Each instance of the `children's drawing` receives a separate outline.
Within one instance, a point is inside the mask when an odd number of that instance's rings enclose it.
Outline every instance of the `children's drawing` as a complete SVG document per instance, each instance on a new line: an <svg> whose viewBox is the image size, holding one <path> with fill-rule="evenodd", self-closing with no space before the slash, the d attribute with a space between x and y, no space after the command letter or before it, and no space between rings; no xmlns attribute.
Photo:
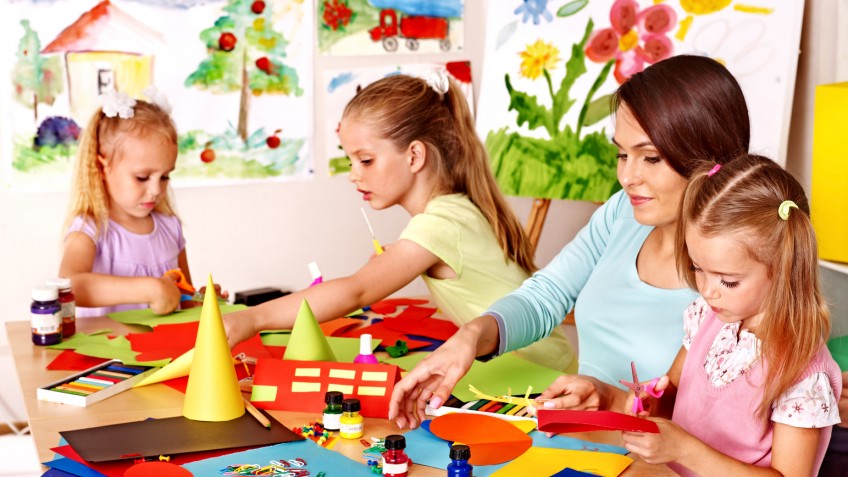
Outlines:
<svg viewBox="0 0 848 477"><path fill-rule="evenodd" d="M413 76L420 76L433 69L446 71L460 88L468 100L470 109L474 111L473 102L471 70L470 61L456 61L445 63L419 63L394 66L381 66L339 70L325 70L323 83L326 89L327 123L324 127L323 137L325 141L330 175L350 172L350 163L341 147L338 137L338 128L345 105L361 89L373 82L387 76L399 74L405 74Z"/></svg>
<svg viewBox="0 0 848 477"><path fill-rule="evenodd" d="M725 64L739 81L749 103L752 126L752 149L784 161L797 57L790 52L798 50L803 0L765 6L733 0L675 0L662 2L629 0L573 0L569 1L517 0L490 5L488 10L485 66L477 122L478 131L485 141L499 185L507 194L540 198L603 201L620 188L616 178L616 148L610 141L613 125L610 97L620 83L652 64L675 54L695 54L709 56Z"/></svg>
<svg viewBox="0 0 848 477"><path fill-rule="evenodd" d="M100 104L100 95L115 89L145 100L142 91L152 84L165 94L174 108L172 114L180 134L178 166L173 176L175 185L229 183L246 180L303 178L312 175L307 146L311 131L311 10L298 0L239 0L182 2L101 0L20 0L12 2L2 19L8 45L19 45L9 67L12 73L9 83L0 86L0 92L10 89L15 102L0 101L3 122L9 126L0 137L3 182L16 188L66 190L81 130Z"/></svg>
<svg viewBox="0 0 848 477"><path fill-rule="evenodd" d="M324 54L347 55L413 53L435 53L461 50L463 41L463 18L464 0L442 0L432 1L410 0L319 0L316 4L319 51Z"/></svg>

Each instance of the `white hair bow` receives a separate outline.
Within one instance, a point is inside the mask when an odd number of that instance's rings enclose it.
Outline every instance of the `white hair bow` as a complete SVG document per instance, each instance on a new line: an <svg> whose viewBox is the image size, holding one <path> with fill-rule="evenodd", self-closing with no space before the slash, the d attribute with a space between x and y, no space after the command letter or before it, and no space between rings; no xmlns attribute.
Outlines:
<svg viewBox="0 0 848 477"><path fill-rule="evenodd" d="M447 74L444 70L432 69L423 75L422 78L432 89L438 93L441 100L449 89L449 79Z"/></svg>
<svg viewBox="0 0 848 477"><path fill-rule="evenodd" d="M113 90L107 92L102 95L102 109L104 114L108 117L112 118L117 116L124 119L131 119L134 115L134 106L137 104L135 100L125 93Z"/></svg>

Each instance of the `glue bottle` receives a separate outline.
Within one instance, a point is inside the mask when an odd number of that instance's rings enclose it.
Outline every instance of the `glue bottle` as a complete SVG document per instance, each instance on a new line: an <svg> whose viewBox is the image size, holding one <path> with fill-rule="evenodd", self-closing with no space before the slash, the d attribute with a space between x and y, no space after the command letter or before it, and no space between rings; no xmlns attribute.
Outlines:
<svg viewBox="0 0 848 477"><path fill-rule="evenodd" d="M31 293L32 301L30 310L32 337L32 342L37 345L53 345L61 342L62 338L62 320L61 307L58 300L58 288L51 286L33 288Z"/></svg>
<svg viewBox="0 0 848 477"><path fill-rule="evenodd" d="M362 334L360 337L360 349L359 353L355 358L353 362L355 363L376 364L379 362L372 352L372 334Z"/></svg>
<svg viewBox="0 0 848 477"><path fill-rule="evenodd" d="M75 334L75 296L72 291L70 278L61 277L46 281L46 285L51 286L55 286L58 290L59 294L58 299L61 308L62 318L62 335L64 339Z"/></svg>
<svg viewBox="0 0 848 477"><path fill-rule="evenodd" d="M364 420L359 413L361 406L359 399L354 398L346 399L342 402L342 409L343 413L340 419L340 426L339 430L341 438L350 439L357 439L363 436Z"/></svg>
<svg viewBox="0 0 848 477"><path fill-rule="evenodd" d="M384 444L386 451L382 453L383 461L382 471L384 476L389 477L407 477L410 460L408 456L404 451L406 446L405 439L402 435L390 435L385 438Z"/></svg>
<svg viewBox="0 0 848 477"><path fill-rule="evenodd" d="M342 405L344 397L342 392L338 391L329 391L325 393L324 400L327 405L323 412L323 417L322 424L325 429L331 431L340 431L340 420L342 416Z"/></svg>
<svg viewBox="0 0 848 477"><path fill-rule="evenodd" d="M447 467L447 477L472 477L473 466L468 463L470 456L470 449L467 445L456 444L451 446L449 453L449 455L451 462Z"/></svg>

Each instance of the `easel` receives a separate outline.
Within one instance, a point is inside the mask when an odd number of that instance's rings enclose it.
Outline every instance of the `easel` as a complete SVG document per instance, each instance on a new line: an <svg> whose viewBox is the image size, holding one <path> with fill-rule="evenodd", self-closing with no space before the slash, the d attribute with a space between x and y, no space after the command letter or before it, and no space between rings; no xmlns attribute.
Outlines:
<svg viewBox="0 0 848 477"><path fill-rule="evenodd" d="M543 198L535 198L529 215L526 230L531 246L532 251L535 253L546 217L551 203L551 199ZM573 310L567 314L563 323L570 325L575 325Z"/></svg>

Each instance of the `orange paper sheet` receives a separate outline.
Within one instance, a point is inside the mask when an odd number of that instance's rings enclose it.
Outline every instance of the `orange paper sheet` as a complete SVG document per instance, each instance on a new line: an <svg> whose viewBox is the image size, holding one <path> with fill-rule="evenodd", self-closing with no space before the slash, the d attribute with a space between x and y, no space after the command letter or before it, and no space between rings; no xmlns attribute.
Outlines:
<svg viewBox="0 0 848 477"><path fill-rule="evenodd" d="M631 458L617 454L600 452L569 450L551 448L533 447L514 460L493 473L491 477L510 477L519 475L523 477L548 477L562 470L567 467L579 471L606 477L616 477L628 467L632 462Z"/></svg>
<svg viewBox="0 0 848 477"><path fill-rule="evenodd" d="M514 425L506 421L492 417L483 415L456 413L451 413L433 419L430 425L430 432L442 439L453 442L460 442L471 447L471 457L469 461L472 465L490 465L503 463L518 457L527 451L532 445L532 439L524 432Z"/></svg>

